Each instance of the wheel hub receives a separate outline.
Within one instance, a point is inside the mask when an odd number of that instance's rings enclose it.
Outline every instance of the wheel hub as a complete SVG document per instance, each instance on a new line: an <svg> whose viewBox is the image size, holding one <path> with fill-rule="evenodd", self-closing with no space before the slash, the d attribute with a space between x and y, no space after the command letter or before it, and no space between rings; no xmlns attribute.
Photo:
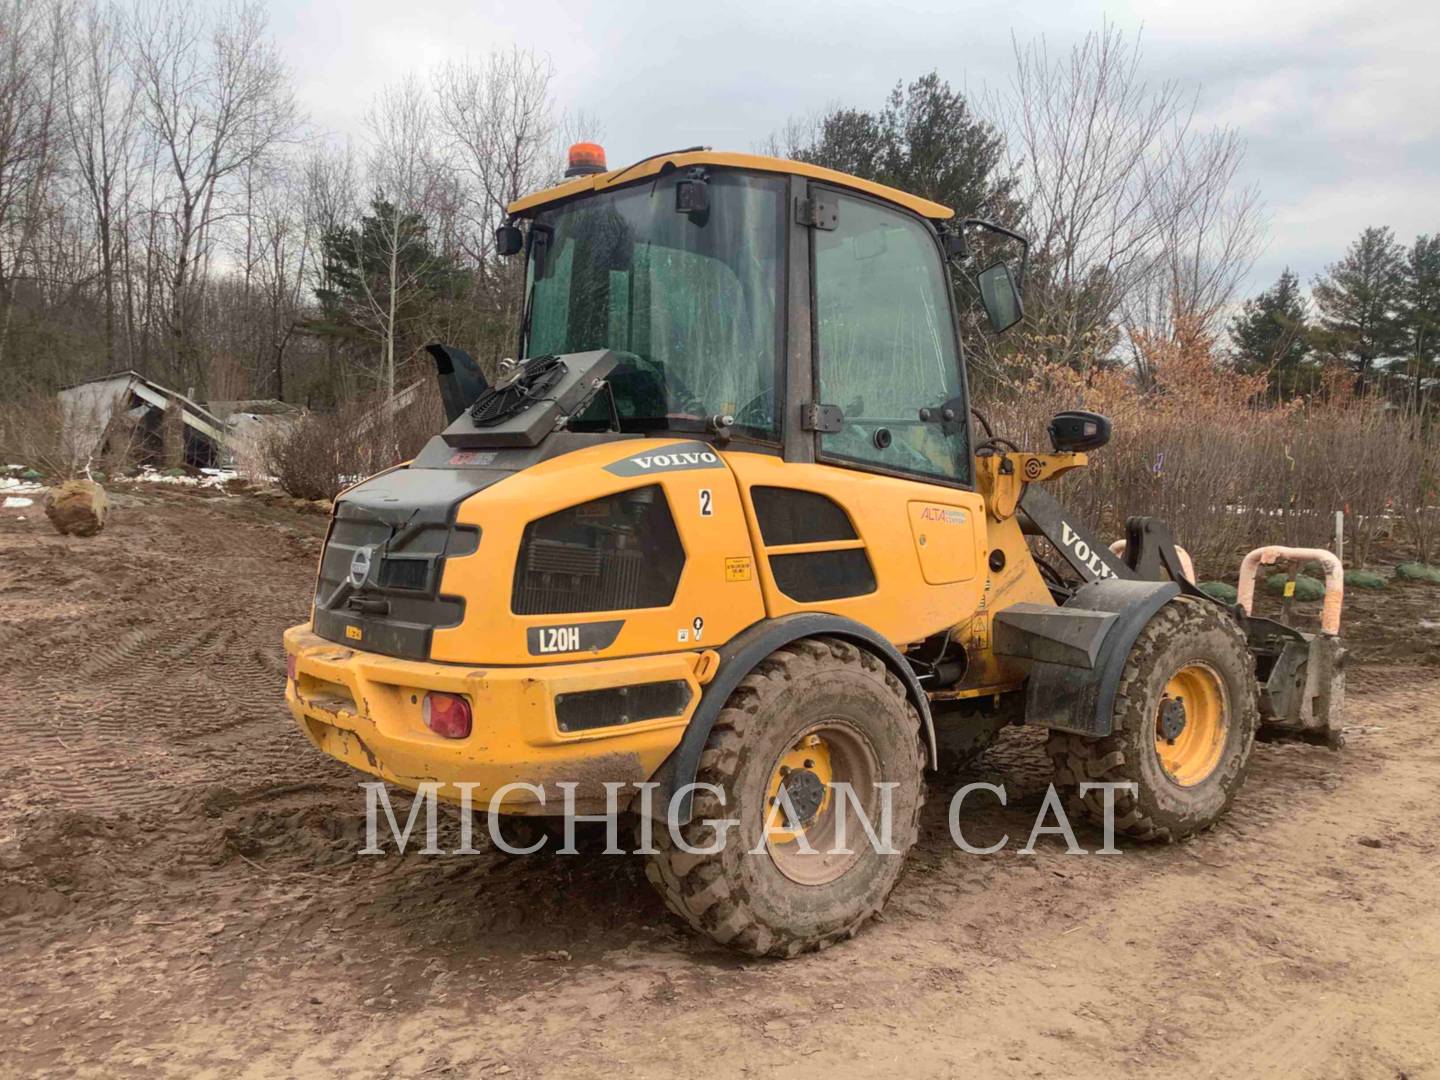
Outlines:
<svg viewBox="0 0 1440 1080"><path fill-rule="evenodd" d="M875 752L863 734L850 722L840 719L817 722L779 756L768 783L763 826L768 853L780 874L801 885L821 886L840 878L861 856L864 846L849 840L861 831L845 800L838 797L833 785L840 782L848 784L864 804L862 812L873 821L876 813L875 785L882 774ZM834 850L842 816L847 824L847 845Z"/></svg>
<svg viewBox="0 0 1440 1080"><path fill-rule="evenodd" d="M814 819L825 799L826 791L823 781L810 769L803 768L796 770L792 769L785 775L781 786L789 802L786 812L787 826L793 829L807 827Z"/></svg>
<svg viewBox="0 0 1440 1080"><path fill-rule="evenodd" d="M1166 697L1161 706L1159 720L1160 735L1169 743L1174 743L1186 728L1186 711L1183 697L1172 697Z"/></svg>

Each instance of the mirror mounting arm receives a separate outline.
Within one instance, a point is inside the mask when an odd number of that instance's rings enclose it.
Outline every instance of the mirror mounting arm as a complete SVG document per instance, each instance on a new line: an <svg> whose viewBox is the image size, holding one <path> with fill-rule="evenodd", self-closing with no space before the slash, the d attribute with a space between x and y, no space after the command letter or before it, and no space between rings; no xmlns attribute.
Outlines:
<svg viewBox="0 0 1440 1080"><path fill-rule="evenodd" d="M986 219L978 218L965 218L956 223L956 229L962 237L966 228L974 228L1002 236L1015 241L1021 245L1022 251L1020 269L1017 278L1017 288L1023 291L1028 263L1030 240L1026 236Z"/></svg>

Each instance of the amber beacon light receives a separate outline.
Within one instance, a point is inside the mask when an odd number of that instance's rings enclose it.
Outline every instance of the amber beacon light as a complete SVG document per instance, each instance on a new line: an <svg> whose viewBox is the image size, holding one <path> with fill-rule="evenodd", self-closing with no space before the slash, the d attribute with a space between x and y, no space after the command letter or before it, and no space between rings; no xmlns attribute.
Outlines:
<svg viewBox="0 0 1440 1080"><path fill-rule="evenodd" d="M571 145L568 154L568 167L565 173L566 178L605 172L607 167L604 149L598 143L581 142Z"/></svg>

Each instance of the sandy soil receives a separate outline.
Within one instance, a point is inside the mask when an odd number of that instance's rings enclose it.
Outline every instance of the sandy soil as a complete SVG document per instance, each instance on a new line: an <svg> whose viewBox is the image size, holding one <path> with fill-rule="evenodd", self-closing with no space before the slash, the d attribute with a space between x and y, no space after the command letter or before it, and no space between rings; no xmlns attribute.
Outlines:
<svg viewBox="0 0 1440 1080"><path fill-rule="evenodd" d="M1440 589L1355 597L1356 652L1347 750L1260 744L1249 785L1224 824L1176 847L1125 846L1117 857L1069 857L1054 837L1020 856L1048 779L1036 735L1019 729L966 774L934 778L921 844L884 917L849 944L792 963L745 962L695 939L663 911L634 857L357 856L364 822L359 777L313 751L292 728L281 701L280 629L305 615L323 520L220 495L151 491L117 497L110 528L90 541L55 537L38 514L0 513L0 1073L8 1075L579 1075L981 1076L1440 1077L1440 816L1434 793L1440 773L1440 665L1422 619L1440 624ZM947 838L946 802L962 782L1005 782L1011 805L979 804L964 816L972 843L1012 837L1001 855L965 856Z"/></svg>

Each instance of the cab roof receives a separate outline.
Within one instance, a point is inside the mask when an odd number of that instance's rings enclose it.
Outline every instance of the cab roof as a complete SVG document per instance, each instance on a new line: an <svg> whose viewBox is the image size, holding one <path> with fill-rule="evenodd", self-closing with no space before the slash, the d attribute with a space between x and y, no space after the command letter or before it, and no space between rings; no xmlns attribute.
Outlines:
<svg viewBox="0 0 1440 1080"><path fill-rule="evenodd" d="M522 216L559 202L594 191L602 191L659 173L668 167L681 168L697 165L707 165L804 176L861 192L888 201L929 219L944 220L955 216L951 208L891 187L811 164L766 156L709 150L659 154L635 165L602 173L579 176L558 185L521 198L510 204L507 211L512 215Z"/></svg>

